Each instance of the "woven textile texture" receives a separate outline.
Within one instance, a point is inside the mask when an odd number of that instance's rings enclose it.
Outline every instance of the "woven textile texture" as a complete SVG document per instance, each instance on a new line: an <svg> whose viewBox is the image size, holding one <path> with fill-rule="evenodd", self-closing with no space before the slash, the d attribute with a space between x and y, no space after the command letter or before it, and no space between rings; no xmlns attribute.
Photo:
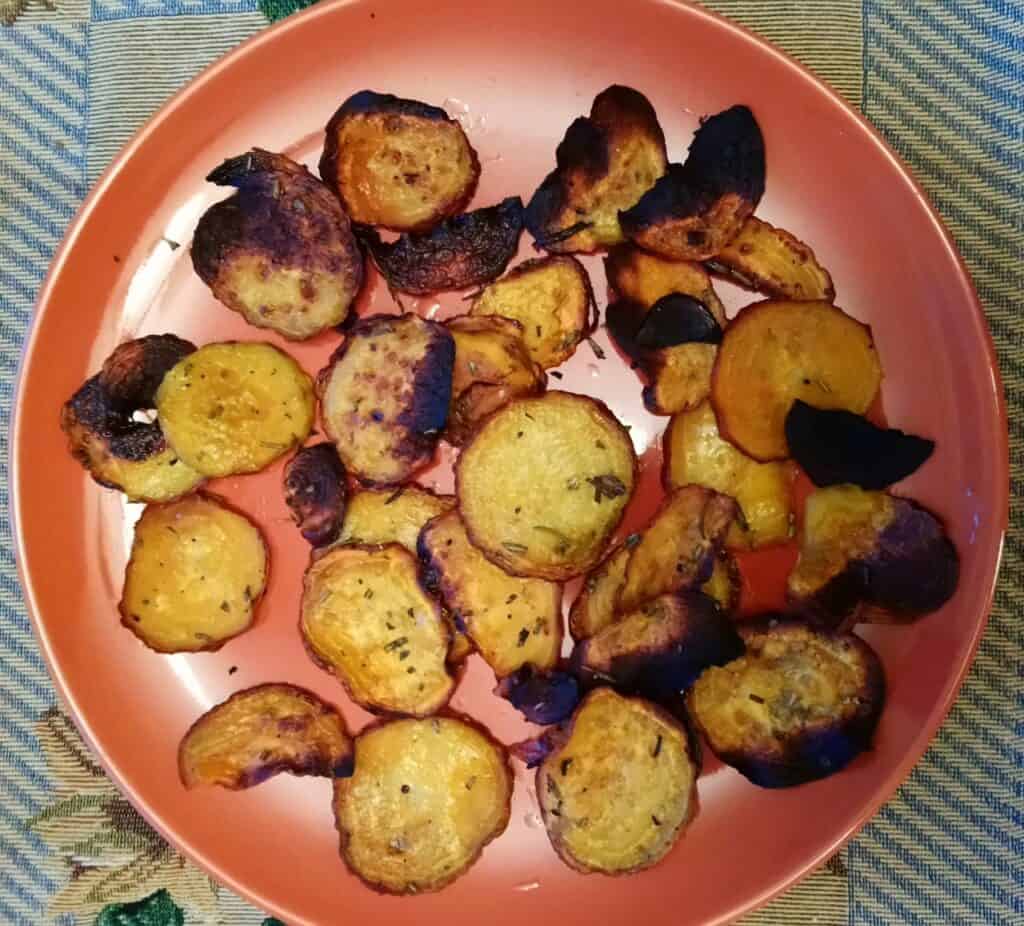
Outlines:
<svg viewBox="0 0 1024 926"><path fill-rule="evenodd" d="M1019 296L1024 289L1024 0L834 0L714 0L707 5L775 42L825 79L872 121L913 169L953 233L977 284L999 352L1009 408L1013 502L1003 570L991 622L963 691L937 739L894 798L840 856L745 922L746 926L831 926L879 924L1024 924L1024 674L1022 670L1024 593L1024 337ZM309 0L0 0L0 924L13 926L172 923L254 926L273 922L192 867L160 839L108 781L59 707L36 647L18 586L10 535L7 475L9 411L19 355L38 289L59 239L91 183L141 123L173 93L210 62L272 21L308 5Z"/></svg>

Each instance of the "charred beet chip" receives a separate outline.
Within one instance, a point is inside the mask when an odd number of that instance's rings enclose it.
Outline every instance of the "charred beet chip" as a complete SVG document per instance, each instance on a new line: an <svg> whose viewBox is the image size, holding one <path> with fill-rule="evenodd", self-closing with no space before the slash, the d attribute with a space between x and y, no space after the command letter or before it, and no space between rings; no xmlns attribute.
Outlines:
<svg viewBox="0 0 1024 926"><path fill-rule="evenodd" d="M743 646L731 622L712 599L698 591L662 595L644 604L579 644L573 654L572 662L582 682L589 686L606 683L627 692L658 699L672 696L686 690L708 666L724 664L742 654Z"/></svg>
<svg viewBox="0 0 1024 926"><path fill-rule="evenodd" d="M690 296L679 293L673 293L659 299L644 316L635 336L635 342L640 348L649 349L665 348L687 343L719 344L722 339L722 328L705 304Z"/></svg>
<svg viewBox="0 0 1024 926"><path fill-rule="evenodd" d="M543 725L557 724L569 718L578 703L580 696L577 679L569 673L558 671L539 671L527 664L511 675L501 680L495 689L495 694L506 699L532 723Z"/></svg>
<svg viewBox="0 0 1024 926"><path fill-rule="evenodd" d="M634 206L619 214L624 233L646 249L671 258L683 260L706 260L713 257L734 238L760 201L765 185L765 150L762 134L754 116L746 106L735 106L705 120L697 131L684 164L670 166L667 172Z"/></svg>
<svg viewBox="0 0 1024 926"><path fill-rule="evenodd" d="M754 783L767 788L787 787L822 778L838 771L869 747L884 703L885 683L881 664L869 645L854 635L816 631L798 622L780 622L766 618L744 626L740 631L747 649L743 656L724 666L706 670L686 698L691 714L714 753Z"/></svg>
<svg viewBox="0 0 1024 926"><path fill-rule="evenodd" d="M234 195L211 206L199 220L190 252L195 270L221 303L242 315L253 326L275 330L289 339L306 339L344 321L363 281L363 259L352 232L349 219L334 194L302 166L282 155L255 149L226 161L207 177L210 182L238 189Z"/></svg>
<svg viewBox="0 0 1024 926"><path fill-rule="evenodd" d="M385 243L375 231L366 228L361 233L375 263L391 289L417 295L460 289L490 282L503 272L516 251L523 224L523 206L520 197L508 197L499 204L459 215L445 221L426 234L407 233L390 243Z"/></svg>
<svg viewBox="0 0 1024 926"><path fill-rule="evenodd" d="M64 406L61 415L61 426L67 437L71 453L101 485L121 489L130 499L157 502L169 501L191 491L204 480L201 474L184 463L166 441L161 425L152 414L156 404L156 391L165 374L181 359L195 351L194 345L171 334L147 336L120 344L106 360L100 372L86 381Z"/></svg>
<svg viewBox="0 0 1024 926"><path fill-rule="evenodd" d="M816 408L797 398L786 417L785 434L791 454L818 487L851 483L866 489L880 490L911 475L931 456L935 445L933 441L904 433L900 430L879 428L862 416L845 410Z"/></svg>
<svg viewBox="0 0 1024 926"><path fill-rule="evenodd" d="M286 503L304 538L314 546L322 546L335 540L341 528L346 506L346 471L333 444L323 443L300 449L286 465L283 484Z"/></svg>

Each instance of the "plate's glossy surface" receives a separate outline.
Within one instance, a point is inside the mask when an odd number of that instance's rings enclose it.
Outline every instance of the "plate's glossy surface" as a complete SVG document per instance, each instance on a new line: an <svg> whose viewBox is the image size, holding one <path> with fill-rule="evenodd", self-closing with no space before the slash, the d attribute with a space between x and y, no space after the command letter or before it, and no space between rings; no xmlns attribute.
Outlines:
<svg viewBox="0 0 1024 926"><path fill-rule="evenodd" d="M263 34L200 76L139 134L93 192L54 263L27 350L17 404L13 457L19 560L27 596L53 677L87 738L122 789L169 839L222 880L292 925L415 919L437 923L618 922L626 917L678 924L720 922L759 904L825 858L891 794L924 749L945 714L974 652L989 606L1007 512L1006 425L988 334L965 272L933 213L889 151L843 104L782 55L704 12L661 2L550 4L541 0L416 3L322 5ZM341 705L356 730L369 718L347 704L337 683L310 663L296 633L298 593L308 548L290 523L280 492L280 463L259 476L223 480L212 485L264 525L273 557L272 581L255 629L213 654L166 657L148 651L119 626L116 604L137 507L94 485L67 454L57 424L60 405L118 341L138 334L171 331L200 342L229 337L272 340L217 304L191 270L187 249L195 220L222 192L202 180L220 160L254 145L287 152L315 165L325 122L340 100L364 86L441 103L463 121L484 167L477 205L515 193L527 197L553 163L553 148L573 116L586 112L595 93L615 81L647 92L658 110L674 160L682 158L698 116L740 101L752 106L765 132L769 163L768 190L758 214L808 240L835 278L839 305L872 325L885 368L884 405L891 423L939 439L935 457L901 488L944 516L964 559L961 587L949 606L911 627L871 627L863 632L882 654L891 690L874 751L831 780L783 792L761 791L711 760L700 783L701 811L683 841L661 866L633 878L580 877L557 861L538 820L530 776L519 771L511 824L464 879L439 894L410 899L377 897L346 873L338 858L327 782L282 776L246 793L184 792L176 779L175 752L179 738L199 713L238 688L273 679L302 683ZM566 366L561 387L598 394L626 421L644 458L645 489L630 515L633 524L656 504L659 420L643 413L637 382L612 349L602 361L584 344ZM475 657L453 705L483 720L507 743L528 730L490 691L494 679ZM302 346L283 345L311 372L317 371L338 340L326 335ZM455 295L408 301L407 308L442 317L461 305ZM386 290L374 277L360 310L394 308ZM451 472L444 461L420 481L449 489ZM722 285L731 312L751 297ZM600 297L605 287L598 259L587 260Z"/></svg>

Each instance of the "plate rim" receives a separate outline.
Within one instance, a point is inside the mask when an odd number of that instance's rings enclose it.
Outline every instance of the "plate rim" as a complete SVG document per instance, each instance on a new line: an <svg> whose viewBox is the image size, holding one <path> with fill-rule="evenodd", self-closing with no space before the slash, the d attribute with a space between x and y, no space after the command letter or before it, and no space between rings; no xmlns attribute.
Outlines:
<svg viewBox="0 0 1024 926"><path fill-rule="evenodd" d="M293 29L302 29L315 19L332 17L342 8L368 5L369 0L324 0L268 25L212 62L165 101L122 147L92 186L68 225L51 261L34 303L32 318L22 341L13 387L7 456L10 519L17 576L34 637L56 693L79 732L111 781L154 830L173 848L220 883L270 915L293 916L259 891L241 883L202 854L201 848L185 844L174 835L172 827L154 813L127 788L86 720L79 712L75 697L51 651L50 638L40 617L20 526L22 519L20 437L27 415L23 407L23 379L28 360L35 352L42 314L50 308L53 288L91 216L124 167L170 114L239 61ZM971 310L971 317L984 345L998 423L998 508L991 517L999 518L997 551L991 566L991 578L984 592L984 609L973 627L970 643L941 701L932 708L926 724L869 802L864 803L850 827L783 879L722 912L713 923L724 924L760 908L799 883L857 835L906 780L942 728L975 660L982 636L988 624L1001 571L1009 518L1010 488L1008 417L999 360L988 322L970 271L950 232L912 170L860 111L808 68L771 41L739 23L688 0L646 0L655 6L670 7L733 34L735 40L761 47L779 63L823 94L863 131L877 150L893 165L927 215L948 257L952 259Z"/></svg>

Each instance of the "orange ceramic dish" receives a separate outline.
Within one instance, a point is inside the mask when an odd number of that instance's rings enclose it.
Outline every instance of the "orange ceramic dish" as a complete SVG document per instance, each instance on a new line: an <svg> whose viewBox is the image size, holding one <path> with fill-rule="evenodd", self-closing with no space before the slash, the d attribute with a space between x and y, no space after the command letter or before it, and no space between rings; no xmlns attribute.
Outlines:
<svg viewBox="0 0 1024 926"><path fill-rule="evenodd" d="M42 291L18 389L12 456L17 549L24 590L56 686L100 760L137 807L172 843L226 884L293 926L344 922L488 924L623 922L721 923L760 904L826 859L888 798L922 753L949 708L975 650L990 605L1007 513L1007 426L992 349L978 301L949 237L894 155L850 109L784 55L704 11L657 0L595 0L585 5L537 0L418 3L325 2L266 31L204 73L142 129L100 181L69 232ZM340 706L353 731L369 720L307 656L295 627L308 546L291 523L280 488L281 460L262 474L216 480L209 487L262 525L274 568L253 629L214 653L165 656L149 651L119 625L117 601L138 507L95 485L67 453L58 424L60 405L120 340L167 330L198 344L234 338L277 342L314 374L338 342L332 333L289 346L218 305L191 268L187 249L198 216L224 193L202 179L220 161L258 144L315 166L330 113L352 92L369 87L445 105L465 126L483 169L475 206L531 193L553 164L553 150L565 127L610 83L626 83L650 95L676 158L684 151L700 115L743 101L758 115L769 155L768 190L757 214L807 240L834 277L839 305L872 328L886 375L882 394L892 422L939 442L933 458L900 489L942 515L963 558L960 588L946 607L911 626L861 628L883 660L890 691L874 749L837 776L783 792L761 791L709 757L698 785L700 809L685 837L661 865L629 878L578 875L558 861L540 824L531 775L518 766L510 826L466 876L438 894L398 900L366 890L341 864L331 810L331 782L282 776L240 794L213 788L186 793L177 779L177 742L199 715L234 691L268 680L295 683ZM660 434L666 422L643 411L639 384L600 330L594 337L609 356L601 361L585 343L563 367L560 387L598 396L627 424L641 459L640 489L618 533L619 539L650 516L659 498ZM483 722L506 743L532 730L490 692L494 678L476 656L451 705ZM406 301L407 308L441 319L465 308L457 294ZM359 313L394 310L386 289L375 276L358 302ZM450 452L419 480L441 491L451 491ZM730 316L751 297L721 284ZM602 279L597 258L585 258L593 279Z"/></svg>

